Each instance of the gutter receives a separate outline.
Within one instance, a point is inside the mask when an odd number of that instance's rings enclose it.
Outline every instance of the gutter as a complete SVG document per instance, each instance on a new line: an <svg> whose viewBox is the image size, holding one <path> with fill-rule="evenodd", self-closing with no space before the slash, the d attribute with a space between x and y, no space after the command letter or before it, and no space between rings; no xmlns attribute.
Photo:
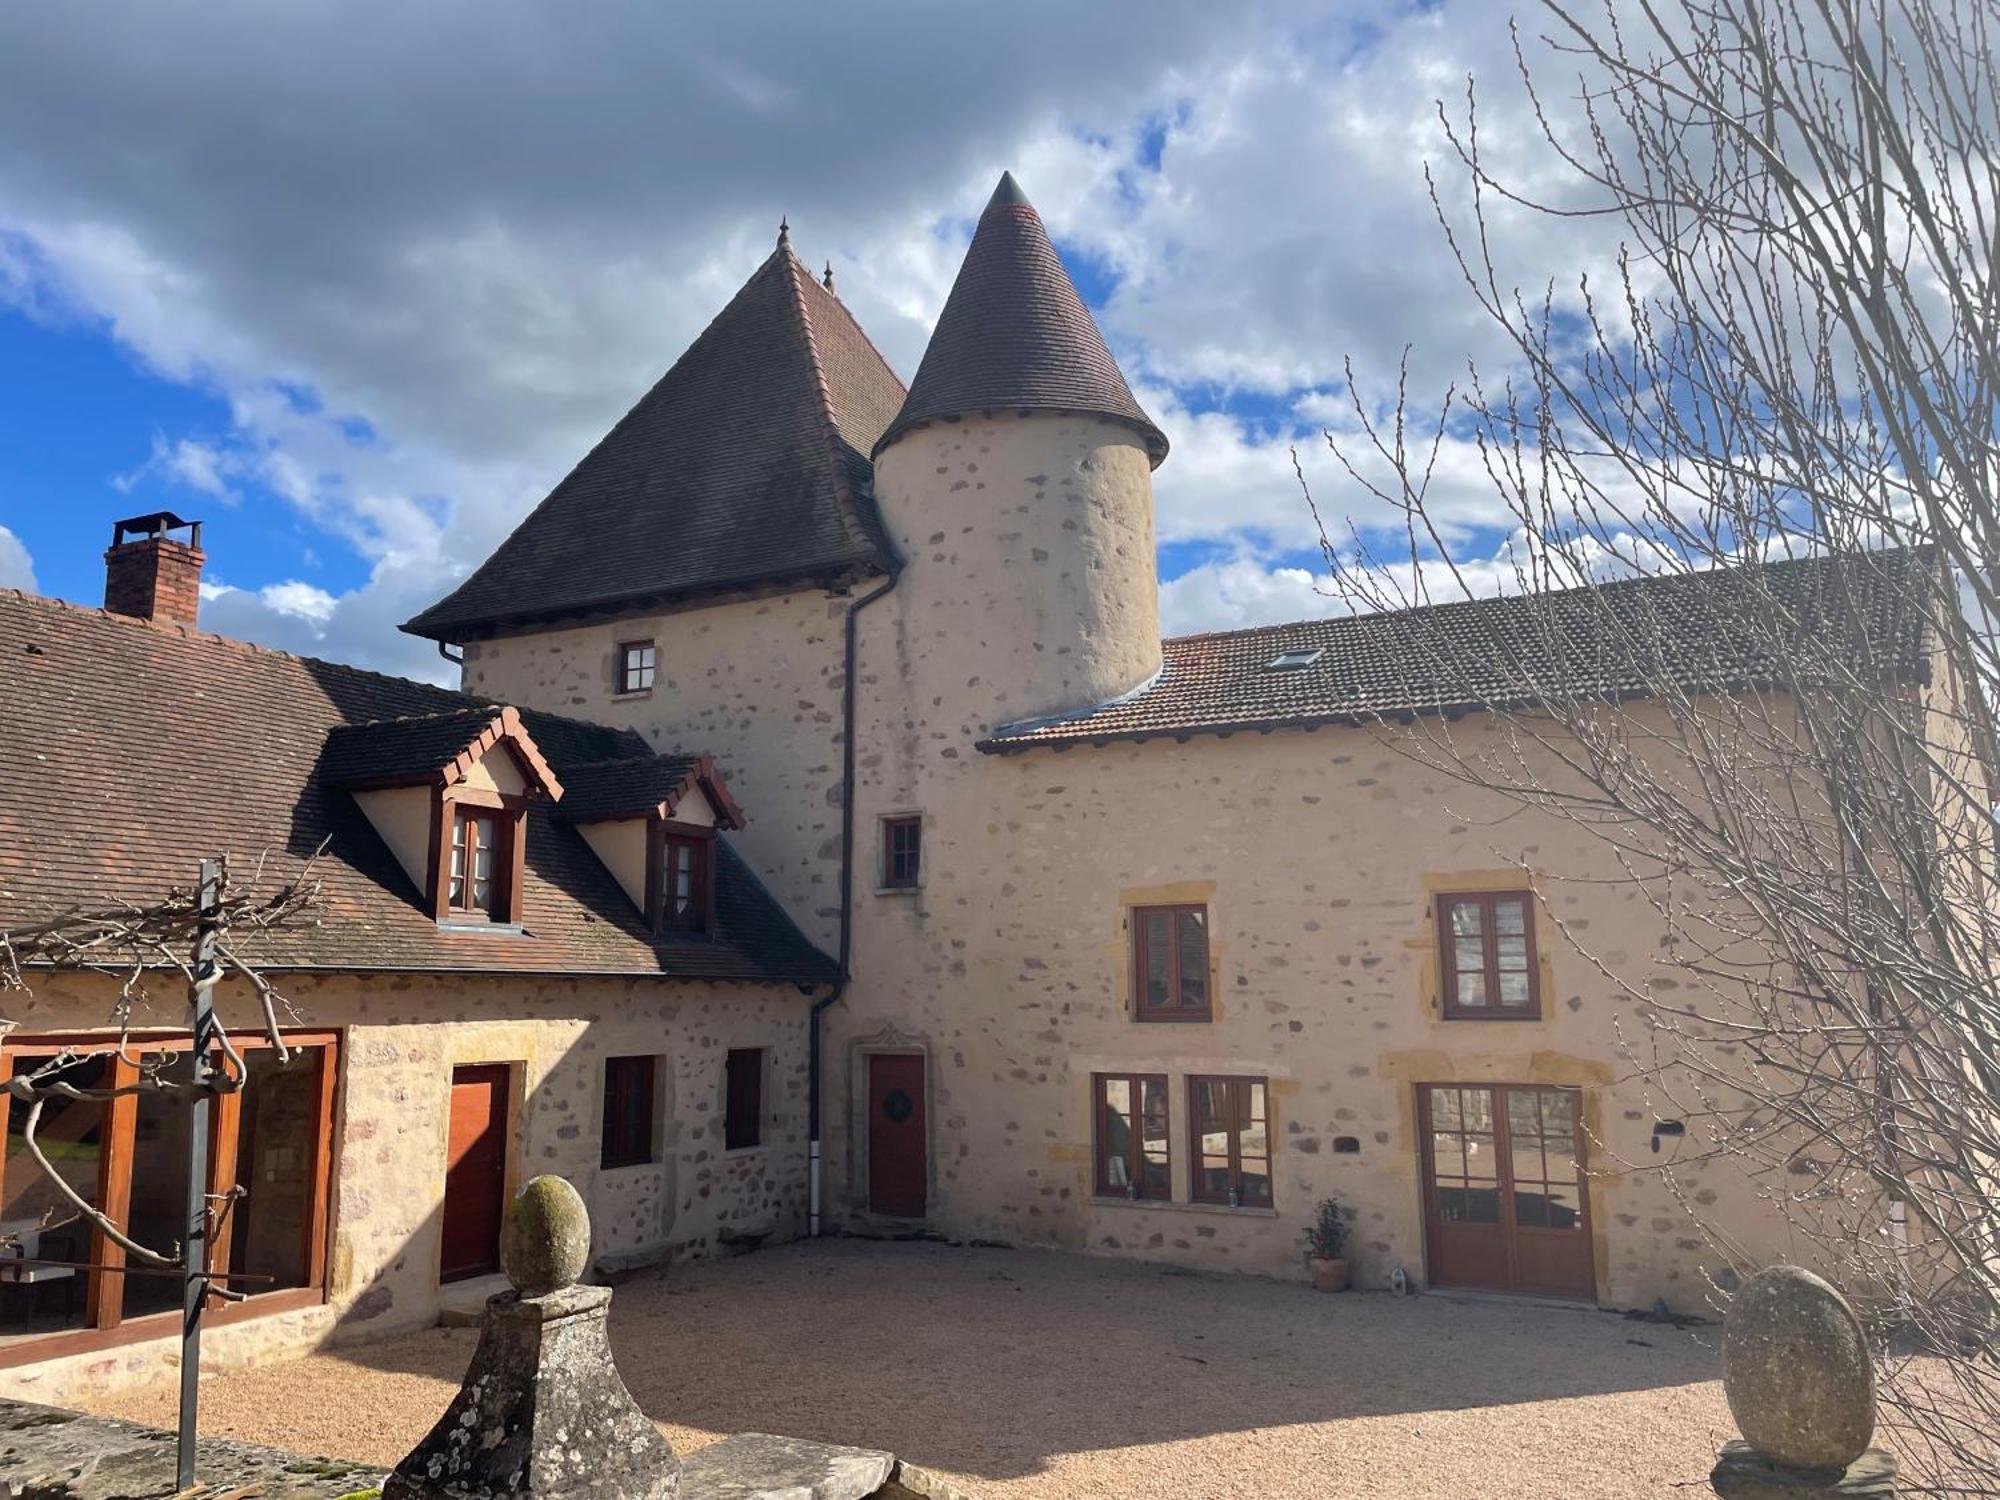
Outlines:
<svg viewBox="0 0 2000 1500"><path fill-rule="evenodd" d="M844 996L851 977L853 899L852 878L855 839L856 719L858 664L858 615L893 590L901 577L898 567L881 586L851 603L844 616L844 643L841 867L837 971L832 992L814 1003L809 1014L809 1237L819 1237L822 1231L823 1174L822 1141L823 1083L821 1014Z"/></svg>

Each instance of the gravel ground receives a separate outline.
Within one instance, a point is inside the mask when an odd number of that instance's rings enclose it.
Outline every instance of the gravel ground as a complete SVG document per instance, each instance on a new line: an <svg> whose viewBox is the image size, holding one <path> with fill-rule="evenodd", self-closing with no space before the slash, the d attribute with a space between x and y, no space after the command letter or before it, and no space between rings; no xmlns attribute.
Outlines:
<svg viewBox="0 0 2000 1500"><path fill-rule="evenodd" d="M1717 1328L1682 1331L1597 1312L1432 1296L1318 1295L1300 1285L1063 1254L845 1240L802 1244L637 1279L620 1288L613 1307L613 1343L626 1382L683 1453L737 1430L765 1430L894 1450L996 1500L1066 1497L1431 1497L1631 1497L1701 1493L1718 1444L1733 1433L1718 1379ZM474 1342L469 1330L433 1330L204 1380L203 1431L390 1465L425 1432L455 1389ZM173 1396L166 1390L105 1401L98 1411L170 1426Z"/></svg>

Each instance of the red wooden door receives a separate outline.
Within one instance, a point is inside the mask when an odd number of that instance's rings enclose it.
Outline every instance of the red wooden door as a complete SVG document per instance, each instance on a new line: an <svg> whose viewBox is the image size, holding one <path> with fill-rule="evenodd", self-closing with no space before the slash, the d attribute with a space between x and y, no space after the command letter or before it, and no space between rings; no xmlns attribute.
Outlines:
<svg viewBox="0 0 2000 1500"><path fill-rule="evenodd" d="M1584 1149L1579 1092L1573 1089L1501 1085L1428 1085L1419 1089L1419 1126L1423 1140L1424 1202L1430 1280L1437 1284L1590 1299L1596 1293L1583 1174Z"/></svg>
<svg viewBox="0 0 2000 1500"><path fill-rule="evenodd" d="M508 1069L505 1065L461 1066L453 1071L442 1232L441 1279L447 1281L485 1274L499 1269L497 1243L505 1205Z"/></svg>
<svg viewBox="0 0 2000 1500"><path fill-rule="evenodd" d="M872 1213L917 1219L925 1215L927 1203L927 1176L924 1059L919 1055L875 1054L868 1057L868 1108L869 1205Z"/></svg>

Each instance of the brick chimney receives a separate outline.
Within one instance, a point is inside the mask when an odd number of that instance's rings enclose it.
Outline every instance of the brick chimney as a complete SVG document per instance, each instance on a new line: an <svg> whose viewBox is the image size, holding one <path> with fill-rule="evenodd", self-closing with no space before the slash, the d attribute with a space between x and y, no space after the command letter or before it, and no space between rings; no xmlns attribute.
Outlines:
<svg viewBox="0 0 2000 1500"><path fill-rule="evenodd" d="M171 512L164 511L115 521L112 546L105 553L106 573L104 608L110 612L142 619L195 625L199 607L199 585L204 562L200 523L184 520ZM187 532L184 539L170 533Z"/></svg>

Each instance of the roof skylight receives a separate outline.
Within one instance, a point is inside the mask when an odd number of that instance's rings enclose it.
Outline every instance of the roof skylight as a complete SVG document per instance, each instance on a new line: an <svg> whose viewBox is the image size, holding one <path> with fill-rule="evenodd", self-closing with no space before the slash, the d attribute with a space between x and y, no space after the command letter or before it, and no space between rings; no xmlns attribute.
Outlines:
<svg viewBox="0 0 2000 1500"><path fill-rule="evenodd" d="M1324 653L1323 648L1288 650L1280 653L1266 663L1266 670L1275 671L1290 671L1303 669L1318 661Z"/></svg>

